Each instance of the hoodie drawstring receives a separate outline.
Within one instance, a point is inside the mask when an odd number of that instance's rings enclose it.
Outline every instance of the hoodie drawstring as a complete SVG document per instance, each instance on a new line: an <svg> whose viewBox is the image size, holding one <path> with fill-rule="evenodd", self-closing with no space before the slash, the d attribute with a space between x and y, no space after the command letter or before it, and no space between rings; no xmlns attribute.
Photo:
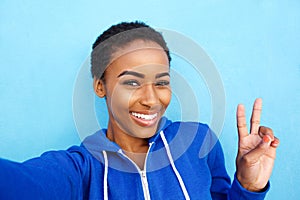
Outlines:
<svg viewBox="0 0 300 200"><path fill-rule="evenodd" d="M186 200L190 200L190 198L184 183L174 163L174 162L169 146L164 134L163 131L160 131L160 135L162 139L164 145L166 149L166 152L172 168L178 180L183 193ZM104 176L103 180L104 190L104 200L108 200L108 185L107 181L108 177L108 159L106 151L102 151L104 158Z"/></svg>
<svg viewBox="0 0 300 200"><path fill-rule="evenodd" d="M170 151L170 149L164 134L163 131L160 131L160 135L164 144L164 145L166 149L167 155L170 162L172 168L179 182L181 188L186 200L190 200L189 194L188 193L181 176L180 175L174 163L174 161Z"/></svg>
<svg viewBox="0 0 300 200"><path fill-rule="evenodd" d="M104 159L104 176L103 181L104 189L103 187L104 191L104 200L108 200L108 186L107 182L108 170L108 160L106 151L101 152L103 153Z"/></svg>

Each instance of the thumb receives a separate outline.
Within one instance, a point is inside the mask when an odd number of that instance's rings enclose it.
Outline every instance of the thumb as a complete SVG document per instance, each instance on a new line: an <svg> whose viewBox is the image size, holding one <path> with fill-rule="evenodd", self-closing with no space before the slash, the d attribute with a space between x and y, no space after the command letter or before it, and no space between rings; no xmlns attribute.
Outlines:
<svg viewBox="0 0 300 200"><path fill-rule="evenodd" d="M252 150L245 155L244 154L244 159L247 163L251 165L259 161L260 157L264 155L265 153L269 148L271 144L272 140L271 136L267 135L264 135L260 143Z"/></svg>

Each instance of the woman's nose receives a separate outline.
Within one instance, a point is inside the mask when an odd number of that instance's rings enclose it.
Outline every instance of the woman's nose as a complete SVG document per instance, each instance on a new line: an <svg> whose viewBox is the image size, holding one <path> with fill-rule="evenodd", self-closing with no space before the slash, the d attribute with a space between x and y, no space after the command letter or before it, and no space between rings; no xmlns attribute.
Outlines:
<svg viewBox="0 0 300 200"><path fill-rule="evenodd" d="M152 107L158 104L159 104L159 97L158 97L155 85L152 83L148 83L143 86L140 96L141 94L140 102L141 104L148 107Z"/></svg>

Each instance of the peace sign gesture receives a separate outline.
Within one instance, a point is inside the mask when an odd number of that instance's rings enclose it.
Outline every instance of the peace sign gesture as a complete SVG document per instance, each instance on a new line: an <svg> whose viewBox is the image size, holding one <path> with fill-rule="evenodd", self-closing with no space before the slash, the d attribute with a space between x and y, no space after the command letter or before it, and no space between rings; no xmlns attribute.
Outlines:
<svg viewBox="0 0 300 200"><path fill-rule="evenodd" d="M242 186L248 190L253 191L259 191L265 188L271 175L274 162L276 155L276 149L279 144L279 139L274 136L272 129L260 125L260 119L262 107L262 99L258 98L254 102L250 124L250 134L248 131L246 121L245 113L245 109L243 105L238 105L237 110L237 126L239 139L238 144L238 152L236 160L237 174L236 172L237 178Z"/></svg>

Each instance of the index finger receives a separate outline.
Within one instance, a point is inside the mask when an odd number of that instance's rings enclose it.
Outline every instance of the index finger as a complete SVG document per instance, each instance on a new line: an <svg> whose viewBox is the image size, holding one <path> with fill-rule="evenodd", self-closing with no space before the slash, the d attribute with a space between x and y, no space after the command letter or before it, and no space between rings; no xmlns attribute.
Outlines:
<svg viewBox="0 0 300 200"><path fill-rule="evenodd" d="M237 126L239 137L240 138L242 138L248 136L247 124L246 122L245 109L244 105L240 104L239 104L237 108L236 119L237 117Z"/></svg>
<svg viewBox="0 0 300 200"><path fill-rule="evenodd" d="M260 124L260 120L262 108L262 100L261 98L257 98L254 103L252 113L250 124L250 133L253 134L258 134L258 132Z"/></svg>

